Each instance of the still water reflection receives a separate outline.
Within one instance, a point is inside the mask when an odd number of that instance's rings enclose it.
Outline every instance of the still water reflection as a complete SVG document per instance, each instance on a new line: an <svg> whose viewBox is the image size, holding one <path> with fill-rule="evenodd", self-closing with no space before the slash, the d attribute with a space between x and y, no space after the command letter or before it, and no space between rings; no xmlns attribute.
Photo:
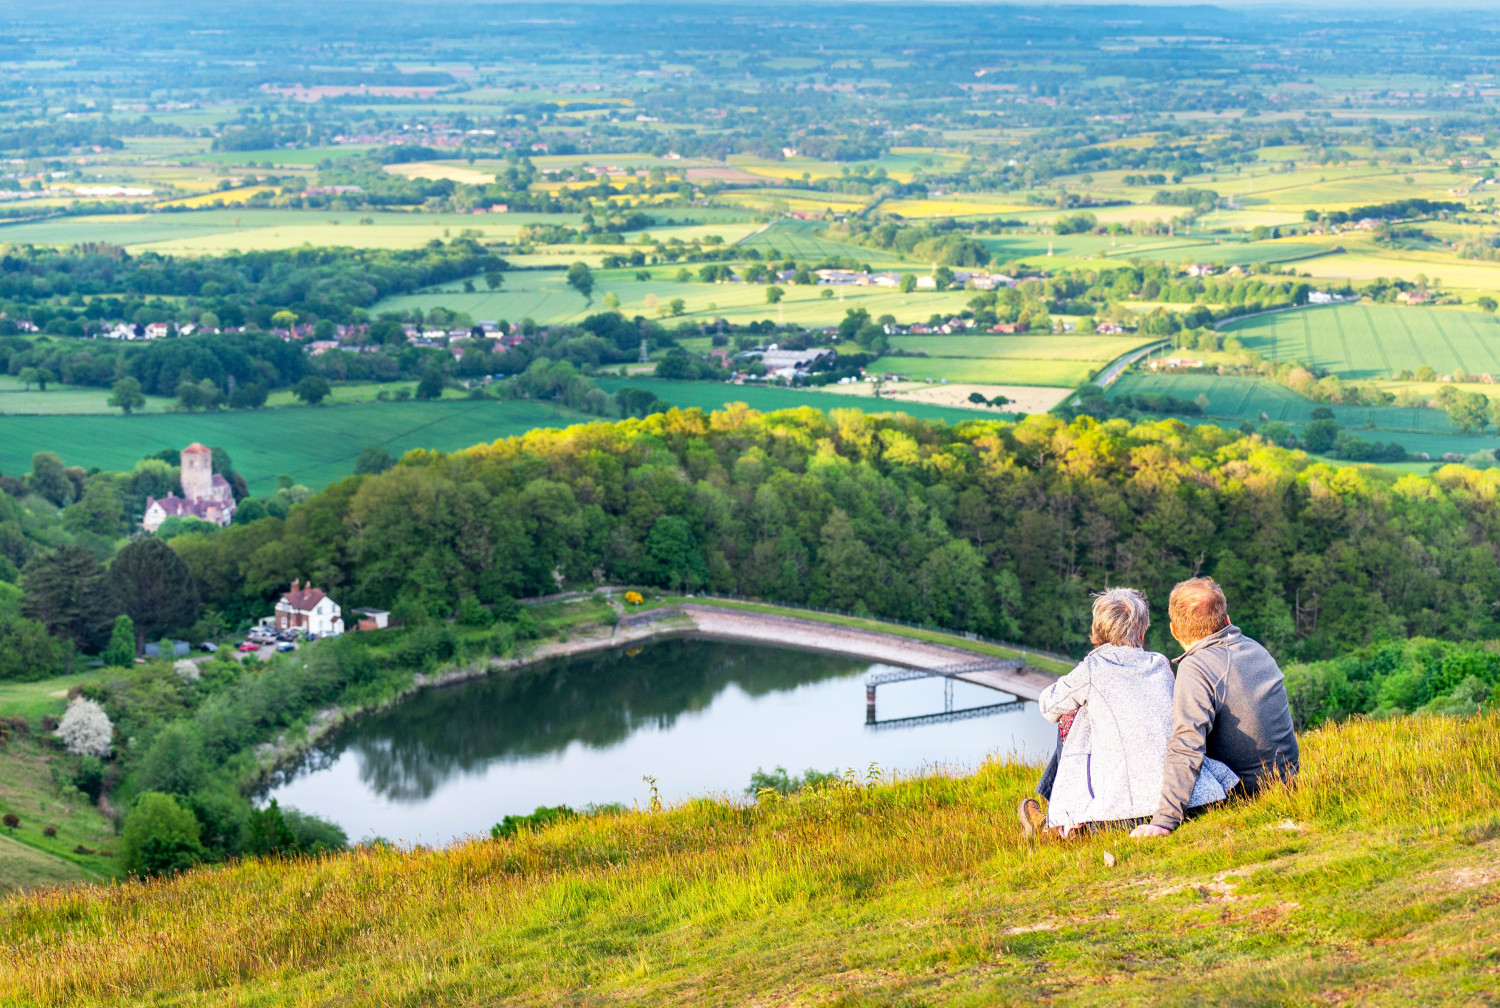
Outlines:
<svg viewBox="0 0 1500 1008"><path fill-rule="evenodd" d="M883 667L866 661L766 646L678 640L560 660L419 694L401 705L350 724L309 755L264 796L336 820L354 840L378 835L399 842L445 843L458 836L483 834L504 815L529 812L538 805L647 802L646 774L656 777L662 798L668 802L693 795L740 794L757 767L864 772L872 761L886 771L975 766L989 753L1021 752L1035 759L1045 754L1053 733L1030 703L1022 710L983 718L901 728L873 729L865 725L864 676ZM945 706L941 680L918 680L879 687L881 719L940 712ZM955 708L983 706L1010 698L981 687L955 683Z"/></svg>

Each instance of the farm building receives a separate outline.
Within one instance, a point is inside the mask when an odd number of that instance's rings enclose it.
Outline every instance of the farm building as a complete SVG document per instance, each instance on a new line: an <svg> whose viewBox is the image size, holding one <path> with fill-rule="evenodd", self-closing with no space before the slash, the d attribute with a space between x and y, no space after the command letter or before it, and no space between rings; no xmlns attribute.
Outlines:
<svg viewBox="0 0 1500 1008"><path fill-rule="evenodd" d="M1162 360L1154 360L1149 363L1149 367L1152 371L1161 370L1170 370L1190 368L1200 368L1204 366L1204 361L1196 359L1174 358Z"/></svg>
<svg viewBox="0 0 1500 1008"><path fill-rule="evenodd" d="M809 371L817 362L826 358L831 361L836 355L836 350L812 348L805 350L786 350L770 349L761 354L760 359L766 369L767 374L788 377Z"/></svg>
<svg viewBox="0 0 1500 1008"><path fill-rule="evenodd" d="M300 630L309 636L321 637L342 634L344 628L339 606L319 588L303 586L299 580L294 580L288 592L283 594L274 607L275 628L279 631Z"/></svg>
<svg viewBox="0 0 1500 1008"><path fill-rule="evenodd" d="M388 611L367 607L360 607L353 610L358 618L356 628L361 631L383 629L390 626L390 615Z"/></svg>

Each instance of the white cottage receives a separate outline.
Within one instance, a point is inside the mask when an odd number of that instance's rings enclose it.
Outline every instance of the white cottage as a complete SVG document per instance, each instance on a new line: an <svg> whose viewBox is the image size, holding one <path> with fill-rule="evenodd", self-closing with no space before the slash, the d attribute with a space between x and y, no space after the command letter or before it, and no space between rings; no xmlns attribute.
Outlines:
<svg viewBox="0 0 1500 1008"><path fill-rule="evenodd" d="M293 580L289 592L283 594L274 607L275 626L278 631L299 630L310 636L329 636L342 634L344 629L339 606L319 588L301 585L300 580Z"/></svg>

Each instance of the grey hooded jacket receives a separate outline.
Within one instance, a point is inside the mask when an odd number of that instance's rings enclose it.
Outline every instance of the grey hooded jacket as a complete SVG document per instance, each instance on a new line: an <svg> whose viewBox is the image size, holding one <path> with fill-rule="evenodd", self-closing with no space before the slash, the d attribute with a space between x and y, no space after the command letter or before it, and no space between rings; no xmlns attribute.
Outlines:
<svg viewBox="0 0 1500 1008"><path fill-rule="evenodd" d="M1189 800L1200 763L1212 757L1225 762L1242 780L1246 791L1253 794L1270 774L1291 779L1297 772L1299 752L1282 673L1273 657L1257 642L1243 635L1233 624L1192 644L1179 659L1174 696L1174 725L1159 804L1152 823L1173 830L1182 822L1184 808L1196 803Z"/></svg>
<svg viewBox="0 0 1500 1008"><path fill-rule="evenodd" d="M1095 649L1072 671L1041 693L1039 704L1042 715L1054 723L1071 711L1079 710L1063 746L1048 808L1048 825L1061 826L1145 817L1156 811L1163 786L1164 765L1173 728L1173 674L1165 656L1139 648L1104 645ZM1189 788L1189 806L1223 800L1239 779L1221 762L1205 759L1201 773Z"/></svg>

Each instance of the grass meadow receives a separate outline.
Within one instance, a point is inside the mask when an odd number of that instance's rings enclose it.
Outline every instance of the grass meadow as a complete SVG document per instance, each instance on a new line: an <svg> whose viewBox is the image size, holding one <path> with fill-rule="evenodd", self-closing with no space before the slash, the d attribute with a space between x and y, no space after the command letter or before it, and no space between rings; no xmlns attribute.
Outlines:
<svg viewBox="0 0 1500 1008"><path fill-rule="evenodd" d="M1413 370L1427 364L1439 373L1500 374L1500 324L1493 315L1463 311L1361 303L1278 312L1222 325L1224 332L1240 340L1246 347L1275 360L1295 360L1351 379L1392 378L1401 370Z"/></svg>
<svg viewBox="0 0 1500 1008"><path fill-rule="evenodd" d="M1016 800L1030 792L1037 769L998 757L972 772L934 770L922 778L884 780L877 770L786 799L690 801L675 807L572 820L502 840L474 840L441 851L369 847L341 855L237 863L152 882L34 891L0 903L0 1003L54 1006L175 1004L340 1005L813 1003L853 1005L1018 1004L1064 999L1074 1005L1219 1004L1263 1006L1344 1002L1356 990L1367 1004L1487 1003L1500 996L1492 939L1500 924L1495 865L1500 843L1500 714L1468 718L1416 717L1335 725L1304 733L1299 781L1209 811L1168 838L1140 843L1113 832L1065 842L1022 840L1013 818Z"/></svg>

